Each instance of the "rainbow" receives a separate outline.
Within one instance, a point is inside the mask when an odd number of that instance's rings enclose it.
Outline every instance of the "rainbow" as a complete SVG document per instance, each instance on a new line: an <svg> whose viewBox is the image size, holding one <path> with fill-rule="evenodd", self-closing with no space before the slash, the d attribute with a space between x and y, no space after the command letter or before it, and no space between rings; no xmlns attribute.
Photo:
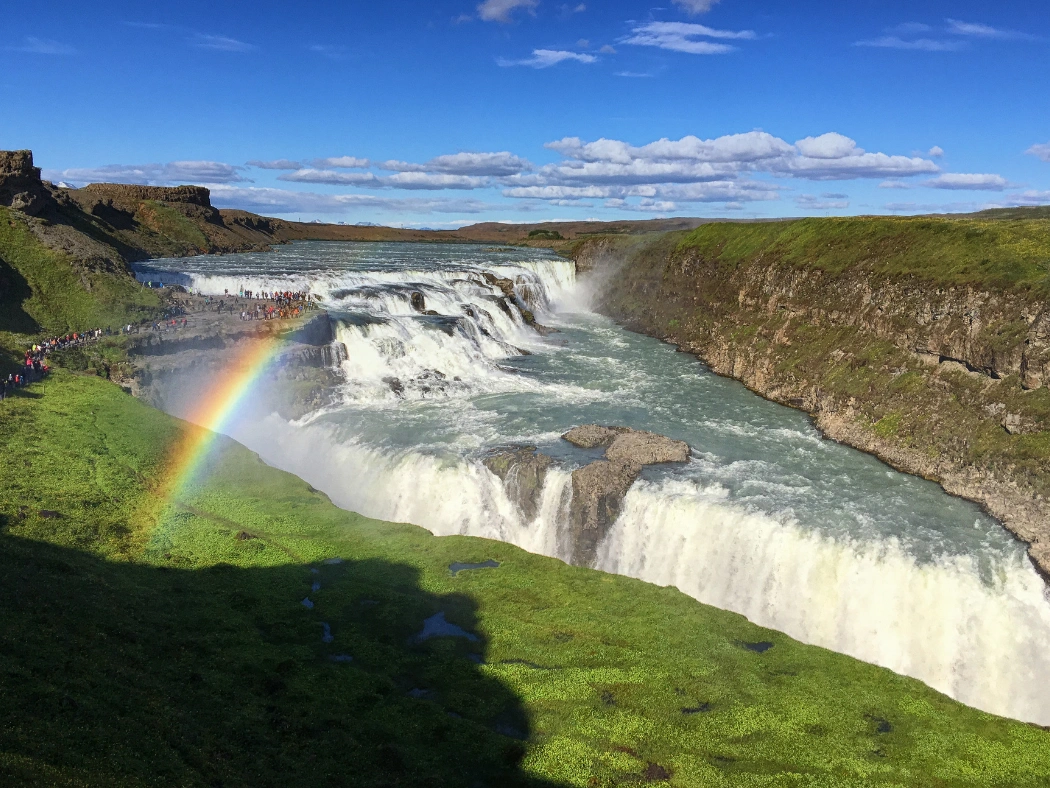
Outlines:
<svg viewBox="0 0 1050 788"><path fill-rule="evenodd" d="M275 364L279 351L284 344L281 340L271 337L247 343L243 349L228 358L223 371L206 391L186 419L199 427L185 429L161 477L158 493L158 503L162 509L175 502L198 477L220 435L238 412L260 378Z"/></svg>

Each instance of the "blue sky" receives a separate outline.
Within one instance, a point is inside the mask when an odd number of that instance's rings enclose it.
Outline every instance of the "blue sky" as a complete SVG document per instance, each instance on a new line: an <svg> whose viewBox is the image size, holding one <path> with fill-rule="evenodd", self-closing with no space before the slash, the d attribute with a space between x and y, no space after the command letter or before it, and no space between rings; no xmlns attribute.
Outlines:
<svg viewBox="0 0 1050 788"><path fill-rule="evenodd" d="M1050 204L1050 21L1041 2L831 0L669 0L660 7L629 0L432 0L428 2L308 2L291 11L286 3L184 0L161 4L99 1L91 4L54 1L8 17L0 36L5 111L0 116L0 148L32 148L47 177L79 185L94 180L209 185L216 204L294 218L441 227L491 220L525 222L559 219L695 216L760 217L965 211L991 206Z"/></svg>

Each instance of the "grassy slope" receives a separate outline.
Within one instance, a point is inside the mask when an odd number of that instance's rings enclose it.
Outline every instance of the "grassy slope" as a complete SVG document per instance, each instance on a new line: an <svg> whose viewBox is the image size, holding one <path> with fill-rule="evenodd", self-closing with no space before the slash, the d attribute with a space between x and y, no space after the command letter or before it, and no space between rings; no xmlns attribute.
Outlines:
<svg viewBox="0 0 1050 788"><path fill-rule="evenodd" d="M0 781L22 785L383 785L630 784L671 772L670 785L1045 785L1050 778L1050 733L968 709L909 679L753 626L738 616L701 605L674 590L570 566L504 544L465 537L437 538L416 527L380 523L338 509L298 479L265 466L251 453L226 440L209 476L157 524L152 497L171 445L188 427L135 401L104 381L62 373L0 406L0 611ZM443 638L412 645L424 619L438 611L482 639ZM449 574L450 562L500 560L502 567ZM775 644L761 655L741 646L762 640ZM322 621L330 624L335 642L322 643ZM352 654L353 663L333 663L334 654ZM317 606L311 611L300 604L308 594Z"/></svg>
<svg viewBox="0 0 1050 788"><path fill-rule="evenodd" d="M104 327L116 327L129 322L138 322L156 314L161 304L161 296L156 292L143 288L131 276L80 269L65 254L48 249L35 237L19 214L0 206L0 276L9 282L0 292L0 346L10 353L16 352L42 335L52 335Z"/></svg>
<svg viewBox="0 0 1050 788"><path fill-rule="evenodd" d="M807 219L789 222L746 224L705 224L688 234L681 242L678 250L695 250L732 268L758 261L780 261L819 268L834 273L855 269L891 276L911 276L940 284L1029 289L1044 295L1050 283L1050 220L1034 219L999 221L974 219L860 217L837 219Z"/></svg>

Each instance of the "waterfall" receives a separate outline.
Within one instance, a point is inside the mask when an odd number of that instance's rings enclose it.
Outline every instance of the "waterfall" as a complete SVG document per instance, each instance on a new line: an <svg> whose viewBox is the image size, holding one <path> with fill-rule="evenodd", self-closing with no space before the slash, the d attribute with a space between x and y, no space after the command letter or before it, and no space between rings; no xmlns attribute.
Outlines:
<svg viewBox="0 0 1050 788"><path fill-rule="evenodd" d="M937 490L927 494L902 483L894 494L879 496L894 472L789 421L794 415L714 378L678 356L662 362L663 346L604 324L571 321L565 312L580 309L571 262L536 257L492 263L458 252L464 259L432 265L375 264L314 266L311 270L246 270L233 274L205 270L181 275L202 291L308 289L323 299L334 325L338 355L329 356L344 376L343 405L292 423L274 414L252 413L231 425L230 434L266 459L326 492L337 505L381 520L415 523L439 535L464 534L509 542L535 553L566 559L572 467L591 460L570 454L558 438L571 425L623 412L637 428L691 429L708 447L730 446L725 456L712 449L679 469L647 475L628 492L620 517L599 547L594 567L664 585L795 637L914 677L959 700L997 714L1050 725L1050 611L1044 585L1019 547L977 510L942 512L962 505ZM535 517L528 523L499 480L481 462L486 450L510 443L532 443L557 457L543 484ZM540 323L562 328L573 340L543 337L528 323L527 311ZM513 283L513 298L492 277ZM838 519L848 524L837 531L822 526ZM944 525L930 537L927 519ZM713 406L737 396L717 414ZM966 528L981 538L964 539Z"/></svg>

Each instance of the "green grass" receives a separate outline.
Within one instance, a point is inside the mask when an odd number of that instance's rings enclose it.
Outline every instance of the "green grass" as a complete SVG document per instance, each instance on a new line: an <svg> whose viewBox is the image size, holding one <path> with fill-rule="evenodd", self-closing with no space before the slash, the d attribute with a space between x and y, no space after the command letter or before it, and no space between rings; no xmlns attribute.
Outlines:
<svg viewBox="0 0 1050 788"><path fill-rule="evenodd" d="M500 543L465 537L438 538L412 526L382 523L337 509L323 495L223 439L208 474L158 520L154 495L173 446L190 428L134 400L101 379L63 372L0 405L0 782L19 785L310 786L632 785L667 770L672 786L1038 786L1050 782L1050 733L963 707L917 682L749 624L744 618L702 605L674 590L567 565ZM480 638L411 642L425 618L437 612ZM450 562L502 561L500 568L450 574ZM760 655L741 645L764 641L775 645ZM322 643L322 621L330 625L335 642ZM349 664L330 661L334 654L352 655Z"/></svg>
<svg viewBox="0 0 1050 788"><path fill-rule="evenodd" d="M135 215L136 220L162 238L168 244L183 254L205 252L209 247L209 242L203 231L187 217L175 209L156 201L144 201L139 206Z"/></svg>
<svg viewBox="0 0 1050 788"><path fill-rule="evenodd" d="M976 285L1001 289L1017 288L1045 293L1050 285L1050 219L993 220L989 219L856 217L852 218L819 218L767 223L713 223L700 226L681 241L677 250L696 252L731 269L757 262L781 262L802 267L815 267L834 274L855 270L890 276L908 276L944 285Z"/></svg>
<svg viewBox="0 0 1050 788"><path fill-rule="evenodd" d="M39 337L120 325L152 318L161 308L161 294L140 286L130 274L96 271L74 264L67 255L44 246L33 234L22 215L0 206L0 347L7 351L7 359Z"/></svg>

